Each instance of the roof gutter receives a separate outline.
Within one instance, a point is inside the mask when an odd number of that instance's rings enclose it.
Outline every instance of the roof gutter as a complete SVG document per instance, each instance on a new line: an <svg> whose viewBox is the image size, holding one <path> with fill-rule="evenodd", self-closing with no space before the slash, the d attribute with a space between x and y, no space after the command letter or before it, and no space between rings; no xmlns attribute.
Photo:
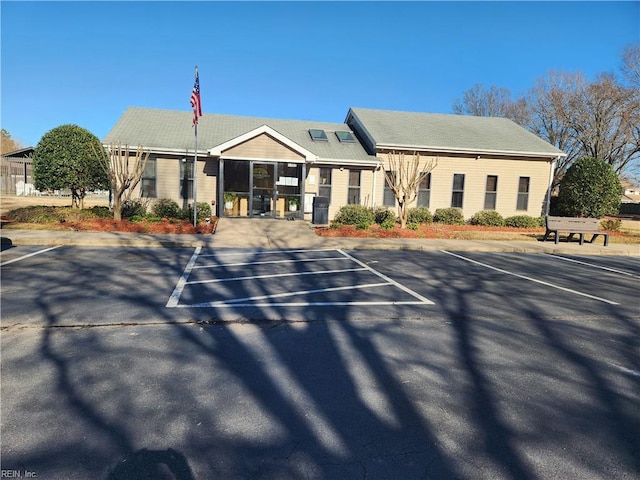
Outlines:
<svg viewBox="0 0 640 480"><path fill-rule="evenodd" d="M177 149L164 147L147 147L143 145L144 150L148 151L155 154L183 155L193 155L194 151L192 148ZM208 149L198 149L198 155L209 156ZM102 144L105 148L110 146L110 143L104 143Z"/></svg>
<svg viewBox="0 0 640 480"><path fill-rule="evenodd" d="M406 150L425 151L447 153L458 153L476 155L494 155L511 156L544 157L554 159L568 156L564 152L558 153L542 152L520 151L498 150L489 150L465 148L454 148L429 146L409 145L386 144L378 143L375 148L389 150Z"/></svg>

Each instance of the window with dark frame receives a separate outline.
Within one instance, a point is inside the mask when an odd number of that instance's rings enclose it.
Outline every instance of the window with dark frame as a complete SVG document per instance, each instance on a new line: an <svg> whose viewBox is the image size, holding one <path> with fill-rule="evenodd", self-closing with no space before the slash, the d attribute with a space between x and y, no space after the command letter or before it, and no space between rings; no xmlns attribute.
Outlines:
<svg viewBox="0 0 640 480"><path fill-rule="evenodd" d="M451 207L456 208L463 208L464 185L465 175L463 174L454 174L453 181L452 195L451 202Z"/></svg>
<svg viewBox="0 0 640 480"><path fill-rule="evenodd" d="M530 177L520 177L519 180L518 188L517 205L516 209L524 211L528 210L528 202L530 182Z"/></svg>
<svg viewBox="0 0 640 480"><path fill-rule="evenodd" d="M157 198L156 181L156 158L149 158L146 163L144 171L141 180L141 197L148 198Z"/></svg>
<svg viewBox="0 0 640 480"><path fill-rule="evenodd" d="M396 197L394 192L389 183L388 178L395 179L395 172L391 171L386 171L384 186L383 201L383 205L386 206L395 207L396 203Z"/></svg>
<svg viewBox="0 0 640 480"><path fill-rule="evenodd" d="M487 175L485 194L484 210L496 210L497 187L498 176L492 175Z"/></svg>
<svg viewBox="0 0 640 480"><path fill-rule="evenodd" d="M421 207L425 207L429 208L430 204L431 175L429 172L421 181L418 187L417 206Z"/></svg>
<svg viewBox="0 0 640 480"><path fill-rule="evenodd" d="M332 183L332 168L322 167L319 170L319 179L318 196L325 197L329 198L329 202L331 201Z"/></svg>
<svg viewBox="0 0 640 480"><path fill-rule="evenodd" d="M193 198L193 174L194 170L193 165L193 161L186 160L180 162L180 197L184 200L188 199Z"/></svg>
<svg viewBox="0 0 640 480"><path fill-rule="evenodd" d="M361 171L359 170L349 170L348 173L349 177L348 190L348 204L360 204L360 193Z"/></svg>

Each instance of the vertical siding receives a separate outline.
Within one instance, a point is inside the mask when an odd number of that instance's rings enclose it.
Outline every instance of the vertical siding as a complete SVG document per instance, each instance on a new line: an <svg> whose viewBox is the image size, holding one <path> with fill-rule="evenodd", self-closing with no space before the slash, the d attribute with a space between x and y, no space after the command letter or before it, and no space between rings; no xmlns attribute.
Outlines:
<svg viewBox="0 0 640 480"><path fill-rule="evenodd" d="M304 161L304 157L287 146L283 144L267 134L262 134L255 137L229 149L223 152L223 156L243 157L249 159L271 159L280 161L285 160L300 161Z"/></svg>

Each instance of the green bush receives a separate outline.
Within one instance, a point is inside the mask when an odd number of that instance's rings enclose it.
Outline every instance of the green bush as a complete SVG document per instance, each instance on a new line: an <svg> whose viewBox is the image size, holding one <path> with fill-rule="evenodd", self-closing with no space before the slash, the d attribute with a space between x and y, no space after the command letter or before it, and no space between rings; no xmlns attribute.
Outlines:
<svg viewBox="0 0 640 480"><path fill-rule="evenodd" d="M123 219L128 219L135 216L146 216L146 205L142 200L138 199L134 199L128 201L124 203L121 214Z"/></svg>
<svg viewBox="0 0 640 480"><path fill-rule="evenodd" d="M504 222L505 226L516 228L536 228L545 225L544 217L534 217L526 215L517 215L515 216L511 216L506 218Z"/></svg>
<svg viewBox="0 0 640 480"><path fill-rule="evenodd" d="M483 210L475 213L468 222L472 225L488 226L501 227L505 225L505 221L501 214L494 210Z"/></svg>
<svg viewBox="0 0 640 480"><path fill-rule="evenodd" d="M622 187L619 179L612 166L599 159L586 157L577 160L569 167L560 184L558 200L558 207L561 215L573 217L581 217L600 218L606 215L614 215L618 213L621 200Z"/></svg>
<svg viewBox="0 0 640 480"><path fill-rule="evenodd" d="M367 225L369 226L375 223L375 215L372 209L361 205L348 205L341 207L337 214L334 218L333 222L342 225Z"/></svg>
<svg viewBox="0 0 640 480"><path fill-rule="evenodd" d="M429 224L433 222L433 216L427 207L416 207L409 209L407 223L424 224Z"/></svg>
<svg viewBox="0 0 640 480"><path fill-rule="evenodd" d="M170 219L171 218L181 218L182 214L182 211L178 203L171 199L165 198L164 199L160 199L153 205L152 210L153 214L157 217Z"/></svg>
<svg viewBox="0 0 640 480"><path fill-rule="evenodd" d="M419 228L419 224L414 222L408 222L407 225L407 229L412 230L418 230Z"/></svg>
<svg viewBox="0 0 640 480"><path fill-rule="evenodd" d="M385 207L379 207L374 210L374 220L376 224L382 225L391 222L395 225L396 218L396 214L391 210Z"/></svg>
<svg viewBox="0 0 640 480"><path fill-rule="evenodd" d="M396 223L395 219L391 219L389 218L387 219L386 219L380 224L381 228L389 230L389 229L393 229L395 227Z"/></svg>
<svg viewBox="0 0 640 480"><path fill-rule="evenodd" d="M620 219L605 219L600 222L600 224L602 229L609 231L619 231L622 223Z"/></svg>
<svg viewBox="0 0 640 480"><path fill-rule="evenodd" d="M211 217L212 213L211 207L209 203L205 202L197 202L197 223L201 223L205 221L206 218ZM194 213L193 210L193 206L189 205L186 209L183 209L182 214L182 218L191 222L193 222Z"/></svg>
<svg viewBox="0 0 640 480"><path fill-rule="evenodd" d="M433 217L433 221L437 223L441 223L451 225L463 225L465 222L463 213L461 209L457 208L442 208L436 210Z"/></svg>
<svg viewBox="0 0 640 480"><path fill-rule="evenodd" d="M113 218L113 214L109 208L105 206L95 206L89 209L93 216L97 218Z"/></svg>

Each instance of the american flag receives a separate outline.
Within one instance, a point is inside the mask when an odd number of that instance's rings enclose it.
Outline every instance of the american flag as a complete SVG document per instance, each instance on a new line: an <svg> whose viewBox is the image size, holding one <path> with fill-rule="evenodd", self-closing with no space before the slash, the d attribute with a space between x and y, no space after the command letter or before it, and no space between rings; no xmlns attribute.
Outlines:
<svg viewBox="0 0 640 480"><path fill-rule="evenodd" d="M200 94L199 77L197 66L196 68L195 83L191 94L191 98L190 102L194 112L193 123L194 126L198 124L198 117L202 117L201 102Z"/></svg>

